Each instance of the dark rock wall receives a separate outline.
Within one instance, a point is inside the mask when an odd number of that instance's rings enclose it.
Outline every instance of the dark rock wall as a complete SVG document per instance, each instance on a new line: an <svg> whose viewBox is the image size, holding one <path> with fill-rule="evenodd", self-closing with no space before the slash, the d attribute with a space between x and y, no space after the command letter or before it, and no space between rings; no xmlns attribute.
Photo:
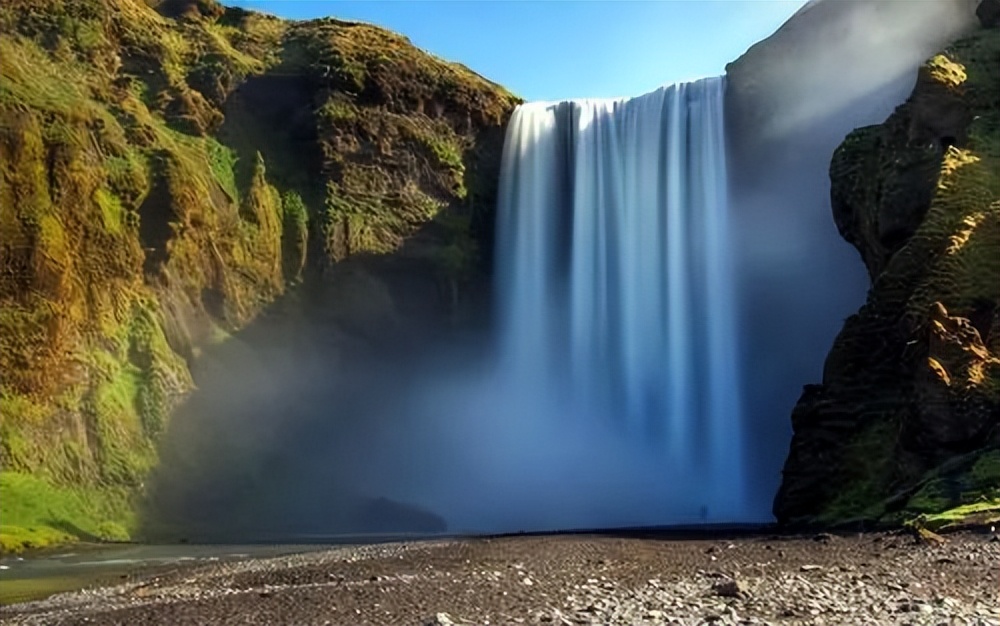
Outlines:
<svg viewBox="0 0 1000 626"><path fill-rule="evenodd" d="M870 281L854 250L843 242L831 220L829 168L831 155L851 130L883 121L912 91L919 67L926 59L962 33L975 28L974 1L905 3L892 0L824 0L807 4L770 37L755 45L727 68L727 137L730 143L731 219L738 238L734 241L741 301L741 370L744 374L743 405L747 413L747 456L752 461L747 478L753 500L761 507L754 516L768 520L792 432L788 417L805 382L821 378L824 359L844 320L862 304Z"/></svg>
<svg viewBox="0 0 1000 626"><path fill-rule="evenodd" d="M860 252L872 282L866 304L846 321L826 361L821 384L807 386L793 413L794 436L774 510L779 521L843 522L850 520L897 522L959 506L1000 510L1000 477L995 466L1000 435L1000 157L1000 32L991 28L962 39L925 63L911 97L882 124L856 130L839 146L830 166L833 213L840 234Z"/></svg>

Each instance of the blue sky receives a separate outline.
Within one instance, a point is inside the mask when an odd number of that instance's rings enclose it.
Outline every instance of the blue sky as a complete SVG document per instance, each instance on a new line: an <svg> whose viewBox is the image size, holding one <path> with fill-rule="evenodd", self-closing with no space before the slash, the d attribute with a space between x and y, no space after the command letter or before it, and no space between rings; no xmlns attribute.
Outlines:
<svg viewBox="0 0 1000 626"><path fill-rule="evenodd" d="M407 35L415 45L447 60L458 61L528 100L556 100L569 98L630 96L648 92L663 84L722 74L725 66L754 43L769 35L800 7L805 0L697 0L593 1L407 0L382 1L262 0L223 0L227 3L295 19L329 16L373 23Z"/></svg>

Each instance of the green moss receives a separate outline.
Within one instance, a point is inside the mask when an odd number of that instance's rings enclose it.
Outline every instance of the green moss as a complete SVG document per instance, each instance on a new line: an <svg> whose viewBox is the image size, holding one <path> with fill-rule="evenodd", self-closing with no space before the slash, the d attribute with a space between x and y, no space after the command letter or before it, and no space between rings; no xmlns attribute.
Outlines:
<svg viewBox="0 0 1000 626"><path fill-rule="evenodd" d="M79 394L71 391L64 394L54 402L25 396L8 390L0 398L0 465L8 470L30 473L58 482L82 483L95 479L97 473L92 456L84 444L77 440L60 437L52 428L52 423L58 423L71 433L81 426L73 420L67 422L58 418L80 409Z"/></svg>
<svg viewBox="0 0 1000 626"><path fill-rule="evenodd" d="M6 553L50 546L78 539L114 541L126 540L135 527L135 523L130 494L125 490L105 487L93 488L59 486L34 476L4 470L0 475L0 551Z"/></svg>
<svg viewBox="0 0 1000 626"><path fill-rule="evenodd" d="M980 457L973 466L969 474L974 487L985 490L991 489L995 491L1000 489L1000 451L993 451L985 454Z"/></svg>
<svg viewBox="0 0 1000 626"><path fill-rule="evenodd" d="M32 441L29 436L33 429L25 425L31 418L26 419L24 413L16 412L23 407L12 406L0 426L0 460L5 468L29 472L40 468L43 455L36 442ZM43 409L39 416L48 417L49 413ZM3 406L6 410L9 406Z"/></svg>
<svg viewBox="0 0 1000 626"><path fill-rule="evenodd" d="M333 124L343 124L352 122L356 120L358 116L358 108L345 99L332 97L319 109L318 114L326 123Z"/></svg>
<svg viewBox="0 0 1000 626"><path fill-rule="evenodd" d="M103 480L113 484L136 485L141 481L141 476L151 463L148 444L144 445L141 436L141 424L136 404L136 398L139 386L139 372L134 366L121 364L109 358L114 367L112 371L104 372L102 378L95 388L85 410L90 413Z"/></svg>
<svg viewBox="0 0 1000 626"><path fill-rule="evenodd" d="M898 420L882 419L867 426L853 439L849 445L843 465L845 476L843 486L817 518L822 523L838 523L857 519L872 520L877 519L886 511L884 503L886 484L890 478L892 456L886 452L895 448L899 432Z"/></svg>
<svg viewBox="0 0 1000 626"><path fill-rule="evenodd" d="M910 498L907 504L907 509L919 513L927 513L941 511L948 509L953 504L954 499L946 493L946 488L944 482L939 479L935 479L928 482Z"/></svg>
<svg viewBox="0 0 1000 626"><path fill-rule="evenodd" d="M14 480L0 499L7 546L39 545L81 536L123 537L132 527L118 515L95 516L74 504L79 494L139 494L174 405L192 386L188 365L174 350L194 359L204 344L227 339L303 275L309 243L325 234L334 261L354 252L390 253L421 228L445 233L438 266L450 278L466 277L477 250L464 221L432 223L445 207L463 209L466 154L482 124L499 126L515 98L465 68L430 57L387 30L326 20L300 24L207 2L180 21L159 15L147 3L115 0L26 0L0 7L0 170L0 264L12 279L0 283L0 466L39 481L28 488ZM249 81L261 74L307 92L289 99L290 113L256 106ZM55 524L7 510L7 496L27 500L37 487L39 501L63 502Z"/></svg>
<svg viewBox="0 0 1000 626"><path fill-rule="evenodd" d="M413 233L419 226L432 220L443 209L443 204L427 195L415 186L411 184L398 191L383 194L345 191L338 183L329 182L324 227L327 244L327 253L337 261L351 255L364 253L383 254L395 251L406 237Z"/></svg>
<svg viewBox="0 0 1000 626"><path fill-rule="evenodd" d="M0 391L0 418L5 422L13 422L21 424L37 424L43 421L47 413L47 407L30 398L7 389Z"/></svg>
<svg viewBox="0 0 1000 626"><path fill-rule="evenodd" d="M292 282L301 280L305 264L308 245L308 226L309 222L308 211L303 200L297 192L289 191L282 196L282 208L284 224L282 230L282 266L286 280Z"/></svg>
<svg viewBox="0 0 1000 626"><path fill-rule="evenodd" d="M104 163L109 187L111 192L135 208L149 188L148 169L145 157L139 150L129 148L123 156L109 156Z"/></svg>
<svg viewBox="0 0 1000 626"><path fill-rule="evenodd" d="M114 235L120 235L124 232L125 216L125 210L119 198L105 189L99 189L95 191L93 199L101 212L102 223L105 230Z"/></svg>
<svg viewBox="0 0 1000 626"><path fill-rule="evenodd" d="M465 167L463 156L465 146L463 141L448 124L442 121L432 122L421 118L396 120L402 140L413 142L418 150L427 152L431 158L431 162L435 168L444 171L444 189L458 199L465 199L468 194L465 184Z"/></svg>
<svg viewBox="0 0 1000 626"><path fill-rule="evenodd" d="M966 526L981 526L994 525L1000 522L1000 498L987 501L982 501L950 508L940 509L936 512L919 516L908 521L905 525L921 528L925 528L936 531L949 530Z"/></svg>
<svg viewBox="0 0 1000 626"><path fill-rule="evenodd" d="M163 332L162 323L151 303L142 303L136 308L129 331L129 357L138 366L139 376L135 399L144 435L151 441L155 441L163 432L173 403L172 398L190 387L192 383L185 363L170 347Z"/></svg>
<svg viewBox="0 0 1000 626"><path fill-rule="evenodd" d="M205 143L212 172L216 180L229 195L232 201L239 202L239 195L237 187L235 169L237 161L236 152L212 138L206 138Z"/></svg>
<svg viewBox="0 0 1000 626"><path fill-rule="evenodd" d="M5 36L0 39L0 58L5 59L0 69L0 104L30 106L36 109L61 113L74 116L86 116L92 107L86 82L82 77L86 70L71 63L57 64L37 43L21 37Z"/></svg>

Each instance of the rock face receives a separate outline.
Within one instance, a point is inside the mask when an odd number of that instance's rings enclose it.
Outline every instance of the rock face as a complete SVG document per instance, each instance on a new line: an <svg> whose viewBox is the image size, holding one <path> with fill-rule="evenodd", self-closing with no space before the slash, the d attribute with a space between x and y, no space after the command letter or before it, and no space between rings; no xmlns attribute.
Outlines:
<svg viewBox="0 0 1000 626"><path fill-rule="evenodd" d="M829 222L829 168L831 155L852 129L882 122L911 94L918 68L931 56L951 42L977 29L974 0L906 3L893 0L820 0L807 3L773 34L727 66L726 109L732 227L741 234L733 246L738 261L744 343L740 370L743 376L743 405L755 423L746 433L751 468L745 480L760 506L753 515L768 518L791 434L788 417L801 392L802 383L821 377L823 361L844 321L864 301L869 283L865 270Z"/></svg>
<svg viewBox="0 0 1000 626"><path fill-rule="evenodd" d="M394 307L421 307L442 318L455 311L484 268L505 121L518 99L459 64L444 62L413 47L405 38L373 26L332 20L290 22L204 0L145 2L138 0L17 0L0 6L0 173L0 388L0 500L7 504L50 492L61 504L51 520L4 518L5 528L31 525L48 528L50 538L68 534L120 537L131 523L131 500L141 492L145 474L157 459L155 444L175 404L194 386L189 367L206 346L245 326L289 289L342 293L338 277L360 273L375 285L364 292L378 294L364 317L372 323ZM42 531L3 538L7 548L45 541ZM356 273L328 269L358 266ZM78 507L80 498L99 504Z"/></svg>
<svg viewBox="0 0 1000 626"><path fill-rule="evenodd" d="M935 515L956 507L962 513L1000 511L1000 147L1000 31L986 28L956 43L925 64L910 98L881 125L858 129L849 135L834 155L830 169L833 212L840 234L858 250L873 281L866 304L846 321L826 361L822 384L807 386L793 413L794 437L773 511L780 521L841 522L852 520L903 521L922 514L939 526L952 518Z"/></svg>

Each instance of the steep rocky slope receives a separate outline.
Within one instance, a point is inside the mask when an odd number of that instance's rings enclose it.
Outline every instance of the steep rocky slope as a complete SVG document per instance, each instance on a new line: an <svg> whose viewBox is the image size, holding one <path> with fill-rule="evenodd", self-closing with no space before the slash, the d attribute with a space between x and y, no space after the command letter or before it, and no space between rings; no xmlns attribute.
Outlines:
<svg viewBox="0 0 1000 626"><path fill-rule="evenodd" d="M482 272L504 127L517 98L462 66L440 60L413 47L405 38L372 26L329 19L298 23L222 6L211 0L13 0L0 6L0 490L0 546L6 550L77 537L123 538L134 526L134 504L157 457L155 445L173 407L193 386L190 368L202 350L243 327L289 289L330 279L326 268L352 259L405 257L407 266L440 287L445 309L456 307L465 285Z"/></svg>
<svg viewBox="0 0 1000 626"><path fill-rule="evenodd" d="M955 43L923 66L911 97L881 125L858 129L849 135L834 155L830 170L834 216L841 235L859 250L872 281L867 303L846 322L826 360L822 384L807 386L793 413L794 437L774 509L779 521L834 523L857 521L896 523L911 520L937 528L962 519L1000 519L1000 79L1000 31L993 25Z"/></svg>

